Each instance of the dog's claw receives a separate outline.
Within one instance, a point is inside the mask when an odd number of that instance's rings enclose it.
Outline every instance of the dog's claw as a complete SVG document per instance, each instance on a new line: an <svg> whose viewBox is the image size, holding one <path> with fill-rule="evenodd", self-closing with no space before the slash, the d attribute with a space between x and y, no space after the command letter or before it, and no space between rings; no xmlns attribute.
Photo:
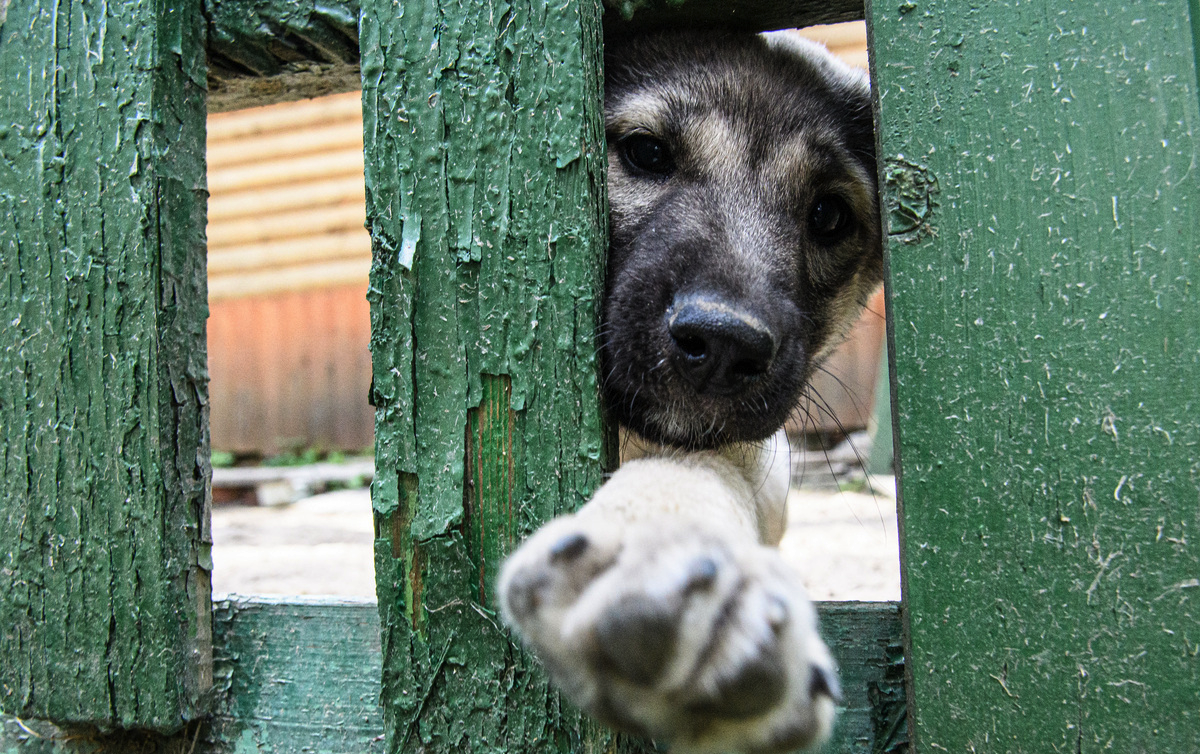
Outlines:
<svg viewBox="0 0 1200 754"><path fill-rule="evenodd" d="M718 574L718 563L711 557L703 556L694 561L684 589L685 593L709 589L716 582Z"/></svg>
<svg viewBox="0 0 1200 754"><path fill-rule="evenodd" d="M812 665L812 677L810 685L810 694L815 697L823 694L839 704L843 701L841 688L836 674L830 670L819 665Z"/></svg>
<svg viewBox="0 0 1200 754"><path fill-rule="evenodd" d="M585 535L577 532L566 535L551 548L549 555L552 563L567 563L579 557L588 548L588 541Z"/></svg>

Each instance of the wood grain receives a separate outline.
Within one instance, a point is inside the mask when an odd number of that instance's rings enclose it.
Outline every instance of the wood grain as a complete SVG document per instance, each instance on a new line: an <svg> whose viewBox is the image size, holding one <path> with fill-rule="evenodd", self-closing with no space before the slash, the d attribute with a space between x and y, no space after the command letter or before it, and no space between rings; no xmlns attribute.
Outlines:
<svg viewBox="0 0 1200 754"><path fill-rule="evenodd" d="M915 746L918 751L1088 752L1194 752L1200 723L1199 572L1200 323L1195 288L1200 240L1200 110L1188 3L1181 0L1132 4L1011 2L977 5L926 0L873 4L874 76L880 113L883 175L891 211L890 256L897 441L901 464L902 549Z"/></svg>

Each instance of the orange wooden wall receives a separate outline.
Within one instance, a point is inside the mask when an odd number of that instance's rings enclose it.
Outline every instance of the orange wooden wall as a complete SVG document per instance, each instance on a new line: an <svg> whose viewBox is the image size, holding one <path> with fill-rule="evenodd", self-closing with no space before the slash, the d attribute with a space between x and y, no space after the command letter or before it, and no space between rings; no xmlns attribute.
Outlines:
<svg viewBox="0 0 1200 754"><path fill-rule="evenodd" d="M212 305L209 324L210 398L214 449L272 454L294 447L351 450L369 449L373 440L373 410L367 403L371 364L367 348L370 332L365 283L220 300Z"/></svg>
<svg viewBox="0 0 1200 754"><path fill-rule="evenodd" d="M208 334L212 444L218 450L272 454L293 448L362 450L373 443L373 411L366 401L370 381L369 314L366 295L371 245L365 228L360 95L353 93L209 116L209 319Z"/></svg>

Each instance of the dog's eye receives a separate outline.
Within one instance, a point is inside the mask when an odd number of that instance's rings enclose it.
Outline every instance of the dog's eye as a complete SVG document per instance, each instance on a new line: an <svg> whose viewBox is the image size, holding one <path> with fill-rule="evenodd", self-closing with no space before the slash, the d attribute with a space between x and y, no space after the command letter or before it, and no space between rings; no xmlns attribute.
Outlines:
<svg viewBox="0 0 1200 754"><path fill-rule="evenodd" d="M851 228L853 219L851 211L845 200L835 195L821 195L815 200L811 208L809 218L809 230L819 243L832 243L840 240L847 235Z"/></svg>
<svg viewBox="0 0 1200 754"><path fill-rule="evenodd" d="M654 137L646 134L632 134L620 140L617 145L620 154L624 161L632 168L639 171L659 175L667 175L673 171L674 165L670 151L666 144Z"/></svg>

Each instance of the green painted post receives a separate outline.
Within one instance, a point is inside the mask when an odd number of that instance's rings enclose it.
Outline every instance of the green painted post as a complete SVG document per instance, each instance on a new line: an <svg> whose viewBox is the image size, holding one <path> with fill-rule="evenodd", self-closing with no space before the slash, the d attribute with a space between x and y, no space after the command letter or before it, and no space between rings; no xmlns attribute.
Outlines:
<svg viewBox="0 0 1200 754"><path fill-rule="evenodd" d="M594 344L605 237L600 6L593 0L559 3L427 2L365 2L361 25L368 219L375 255L371 281L377 474L373 489L379 536L376 559L384 654L383 691L385 722L392 751L539 751L608 738L559 701L536 664L515 646L499 624L492 592L500 558L542 521L580 505L600 482L611 455L601 426Z"/></svg>
<svg viewBox="0 0 1200 754"><path fill-rule="evenodd" d="M996 2L969 5L945 0L875 3L870 11L883 162L891 214L890 261L907 632L911 714L917 752L1193 752L1200 729L1200 310L1197 293L1200 234L1200 113L1188 0L1130 3Z"/></svg>
<svg viewBox="0 0 1200 754"><path fill-rule="evenodd" d="M118 3L44 1L0 3L0 374L0 708L18 717L51 719L60 725L174 731L201 714L211 681L210 594L208 575L204 221L204 26L199 3L158 1Z"/></svg>

